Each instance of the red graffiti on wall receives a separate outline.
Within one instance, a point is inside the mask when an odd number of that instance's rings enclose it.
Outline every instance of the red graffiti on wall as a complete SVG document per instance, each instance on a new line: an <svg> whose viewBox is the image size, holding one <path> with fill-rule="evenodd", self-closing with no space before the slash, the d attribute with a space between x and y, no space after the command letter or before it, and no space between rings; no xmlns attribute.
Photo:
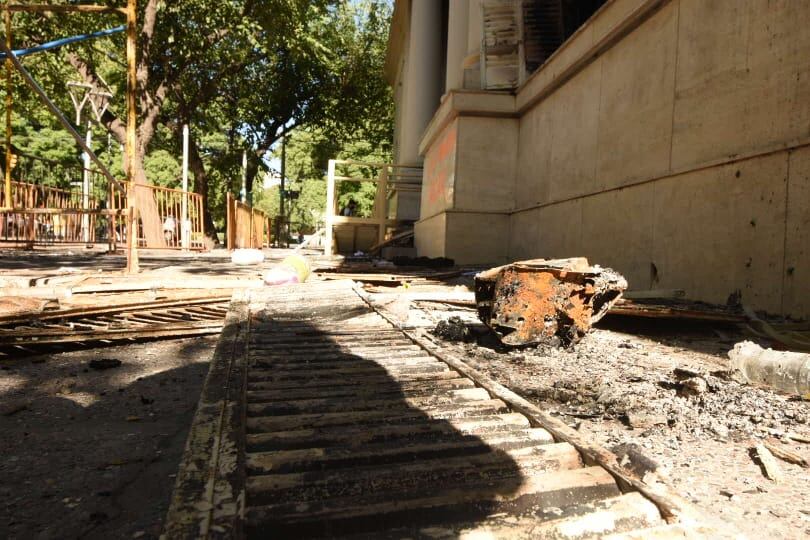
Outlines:
<svg viewBox="0 0 810 540"><path fill-rule="evenodd" d="M425 167L423 180L426 206L423 210L432 213L443 210L451 206L453 202L453 195L455 164L455 157L457 141L457 124L454 122L446 128L438 141L428 150L425 162Z"/></svg>

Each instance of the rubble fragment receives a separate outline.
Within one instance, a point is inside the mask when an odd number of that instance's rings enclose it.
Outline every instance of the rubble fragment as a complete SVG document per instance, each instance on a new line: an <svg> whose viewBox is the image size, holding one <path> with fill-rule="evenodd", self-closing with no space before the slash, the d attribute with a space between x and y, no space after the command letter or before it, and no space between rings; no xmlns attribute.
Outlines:
<svg viewBox="0 0 810 540"><path fill-rule="evenodd" d="M439 321L433 332L437 336L447 341L469 341L473 338L470 330L461 318L456 315L445 320Z"/></svg>
<svg viewBox="0 0 810 540"><path fill-rule="evenodd" d="M728 354L733 368L739 371L747 382L767 385L788 393L800 395L810 394L810 354L780 351L765 349L750 341L744 341L736 344Z"/></svg>
<svg viewBox="0 0 810 540"><path fill-rule="evenodd" d="M682 382L681 393L685 396L698 396L704 393L708 390L708 383L703 377L691 377Z"/></svg>
<svg viewBox="0 0 810 540"><path fill-rule="evenodd" d="M803 468L810 468L810 461L804 457L788 449L773 439L764 441L763 446L769 450L772 454L782 460L799 466Z"/></svg>
<svg viewBox="0 0 810 540"><path fill-rule="evenodd" d="M605 315L627 287L626 279L613 270L590 265L585 258L550 260L538 259L517 262L482 272L475 276L475 294L480 319L494 330L506 345L521 345L543 343L549 344L557 340L564 346L575 343L588 332L591 326Z"/></svg>
<svg viewBox="0 0 810 540"><path fill-rule="evenodd" d="M753 451L756 459L761 466L766 477L777 483L781 482L783 479L782 471L772 453L762 444L757 444Z"/></svg>

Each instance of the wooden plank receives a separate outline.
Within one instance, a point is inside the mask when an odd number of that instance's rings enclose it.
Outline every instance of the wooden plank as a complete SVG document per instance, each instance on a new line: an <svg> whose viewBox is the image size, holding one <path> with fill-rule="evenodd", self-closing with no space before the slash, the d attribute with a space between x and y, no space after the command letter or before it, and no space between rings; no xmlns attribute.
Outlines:
<svg viewBox="0 0 810 540"><path fill-rule="evenodd" d="M337 385L326 387L274 390L271 383L248 383L247 397L251 402L258 402L285 399L293 400L298 399L371 397L375 396L398 395L418 396L431 394L435 392L474 387L474 383L469 379L460 377L455 379L410 383L400 383L393 381L386 384L377 384L372 386L353 383L341 386ZM262 390L263 386L270 390Z"/></svg>
<svg viewBox="0 0 810 540"><path fill-rule="evenodd" d="M269 431L283 431L287 430L341 425L393 423L417 420L457 418L509 412L506 406L501 400L488 400L441 406L425 411L411 409L397 412L374 410L370 411L305 414L277 416L252 417L247 419L247 425L250 432Z"/></svg>
<svg viewBox="0 0 810 540"><path fill-rule="evenodd" d="M470 402L490 400L490 396L486 391L480 388L473 388L419 396L405 396L401 395L377 399L359 398L344 398L337 400L333 398L319 398L300 400L268 401L261 402L251 401L247 406L247 416L258 416L346 412L356 412L368 410L385 411L393 412L397 410L406 410L414 408L427 412L436 408L456 404L462 405Z"/></svg>
<svg viewBox="0 0 810 540"><path fill-rule="evenodd" d="M493 450L518 449L553 443L553 438L546 430L536 429L522 429L471 436L456 436L433 440L412 442L410 443L399 440L364 445L359 447L353 445L314 447L290 450L283 450L248 453L247 458L247 467L255 474L281 473L293 471L320 470L331 468L396 463L405 461L412 462L418 459L432 459L492 452Z"/></svg>
<svg viewBox="0 0 810 540"><path fill-rule="evenodd" d="M370 521L376 527L396 524L413 526L451 513L461 517L469 513L476 515L482 506L490 514L520 507L562 507L574 501L584 502L619 495L613 480L602 468L594 467L573 470L531 475L519 481L466 487L461 489L443 488L439 487L423 496L406 498L396 497L389 501L373 500L373 496L321 501L280 503L248 508L246 514L249 532L256 534L272 531L274 535L335 535L356 532Z"/></svg>
<svg viewBox="0 0 810 540"><path fill-rule="evenodd" d="M78 332L70 329L58 330L26 331L21 335L0 336L0 346L28 345L35 346L96 341L111 341L156 338L193 336L219 333L222 328L222 323L205 322L201 323L185 323L179 324L166 324L157 326L153 328L143 327L135 329L108 329L97 331Z"/></svg>
<svg viewBox="0 0 810 540"><path fill-rule="evenodd" d="M338 426L322 428L317 430L305 428L282 431L247 434L247 447L252 451L313 448L318 446L337 445L359 447L367 445L393 441L403 444L409 441L425 441L455 435L461 436L470 435L481 436L485 434L509 432L530 427L525 416L515 413L504 413L493 415L445 419L441 422L429 422L419 421L377 426L370 430L363 426Z"/></svg>
<svg viewBox="0 0 810 540"><path fill-rule="evenodd" d="M424 491L426 486L441 486L449 483L457 489L485 482L497 483L504 478L525 478L539 472L581 469L582 463L576 450L567 443L531 443L527 446L504 450L490 449L481 453L454 457L436 456L407 463L375 463L365 466L296 472L273 472L272 460L258 460L255 456L248 458L248 466L254 465L268 469L270 473L251 475L247 477L247 491L253 505L267 503L274 500L322 502L328 504L333 494L356 494L372 504L383 499L394 500L408 493Z"/></svg>
<svg viewBox="0 0 810 540"><path fill-rule="evenodd" d="M191 538L208 537L213 526L224 537L240 538L242 534L240 515L243 502L244 469L243 452L239 449L244 444L239 399L245 366L245 333L249 323L247 302L237 296L233 302L215 351L191 427L173 492L164 532L167 538ZM221 509L215 514L215 505Z"/></svg>
<svg viewBox="0 0 810 540"><path fill-rule="evenodd" d="M766 477L773 481L775 483L781 483L784 478L780 467L773 454L766 448L764 444L759 444L755 446L756 456L761 466Z"/></svg>

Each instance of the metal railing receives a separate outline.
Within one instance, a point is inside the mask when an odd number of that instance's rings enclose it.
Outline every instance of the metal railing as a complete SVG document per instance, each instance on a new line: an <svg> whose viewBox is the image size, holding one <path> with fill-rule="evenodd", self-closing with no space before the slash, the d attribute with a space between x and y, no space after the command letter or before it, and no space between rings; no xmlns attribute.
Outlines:
<svg viewBox="0 0 810 540"><path fill-rule="evenodd" d="M18 154L16 166L12 169L11 200L6 202L4 193L0 189L0 208L4 208L0 214L0 242L27 245L72 244L107 244L114 250L116 244L127 242L127 196L114 187L99 171L24 154ZM135 188L150 191L162 226L163 242L158 245L148 243L143 234L138 234L138 247L200 250L204 249L203 214L203 200L200 194L159 186L138 184ZM144 230L140 219L136 222L140 232Z"/></svg>
<svg viewBox="0 0 810 540"><path fill-rule="evenodd" d="M376 227L376 243L368 247L373 248L383 243L391 230L406 224L406 221L396 219L393 215L391 202L398 193L413 192L421 192L422 168L395 164L362 162L350 160L337 160L333 159L328 161L327 186L327 196L325 220L324 254L331 255L334 250L334 236L336 227L353 226L356 238L357 228L367 226ZM376 193L370 216L344 215L338 207L337 186L343 182L371 182L376 184Z"/></svg>
<svg viewBox="0 0 810 540"><path fill-rule="evenodd" d="M231 193L227 193L226 202L226 241L227 249L248 248L260 249L270 245L271 240L272 220L262 211L237 200Z"/></svg>
<svg viewBox="0 0 810 540"><path fill-rule="evenodd" d="M162 246L149 245L144 235L139 235L138 247L149 248L159 248L200 250L204 249L203 209L203 200L200 194L158 186L137 184L137 189L147 189L151 191L155 200L158 215L162 224L163 238L166 244ZM123 197L124 204L123 208L126 208L126 198Z"/></svg>

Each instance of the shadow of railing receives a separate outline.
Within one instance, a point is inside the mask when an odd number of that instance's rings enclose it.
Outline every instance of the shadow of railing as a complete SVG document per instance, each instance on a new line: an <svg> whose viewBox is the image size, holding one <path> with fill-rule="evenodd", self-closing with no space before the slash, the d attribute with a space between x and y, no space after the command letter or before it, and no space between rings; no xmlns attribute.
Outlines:
<svg viewBox="0 0 810 540"><path fill-rule="evenodd" d="M368 314L356 308L316 310L302 306L298 313L309 321L297 319L294 307L284 311L285 320L274 319L253 325L247 391L247 536L256 538L272 531L274 537L296 538L359 534L377 535L388 529L416 532L420 527L452 523L474 524L496 513L517 511L527 501L516 495L525 475L510 453L538 443L525 433L529 426L505 420L510 415L506 407L441 362L418 350L402 335L388 327L372 326L362 331L361 319Z"/></svg>

